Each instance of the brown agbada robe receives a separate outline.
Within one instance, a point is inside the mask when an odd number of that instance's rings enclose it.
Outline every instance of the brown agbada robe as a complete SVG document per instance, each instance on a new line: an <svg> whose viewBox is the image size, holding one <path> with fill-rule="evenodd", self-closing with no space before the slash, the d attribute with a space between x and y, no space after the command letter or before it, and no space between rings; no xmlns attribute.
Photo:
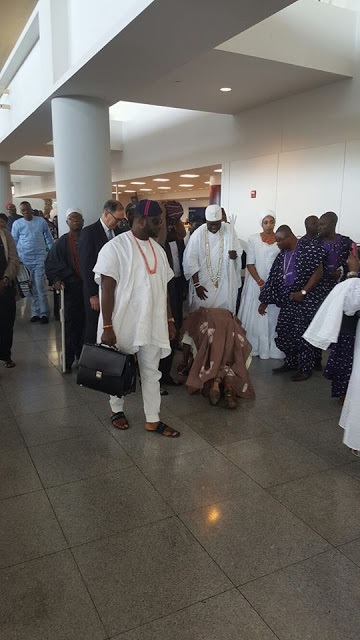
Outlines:
<svg viewBox="0 0 360 640"><path fill-rule="evenodd" d="M240 321L227 310L214 308L209 309L200 307L185 320L183 326L183 333L187 332L193 340L197 348L197 352L186 383L187 388L190 394L200 390L205 394L214 378L222 378L226 375L227 367L231 368L235 375L231 378L233 388L237 396L244 398L255 398L255 393L246 366L252 348L246 337L246 333L242 327Z"/></svg>

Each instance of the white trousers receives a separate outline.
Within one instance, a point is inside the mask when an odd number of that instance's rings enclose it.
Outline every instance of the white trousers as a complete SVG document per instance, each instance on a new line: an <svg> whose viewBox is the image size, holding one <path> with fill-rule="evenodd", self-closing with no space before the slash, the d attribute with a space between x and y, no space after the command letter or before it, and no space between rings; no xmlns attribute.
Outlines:
<svg viewBox="0 0 360 640"><path fill-rule="evenodd" d="M161 398L160 393L160 382L161 374L159 370L159 365L161 352L160 348L152 345L146 345L139 348L137 356L141 380L141 385L145 417L147 422L158 422L160 419L159 415L160 411ZM124 397L120 398L115 396L110 396L110 406L113 414L124 410Z"/></svg>

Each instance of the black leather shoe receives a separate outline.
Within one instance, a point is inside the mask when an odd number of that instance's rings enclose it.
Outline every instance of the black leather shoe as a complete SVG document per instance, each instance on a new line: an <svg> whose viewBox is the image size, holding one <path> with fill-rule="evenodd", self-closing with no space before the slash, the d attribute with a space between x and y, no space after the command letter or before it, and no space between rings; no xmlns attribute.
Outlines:
<svg viewBox="0 0 360 640"><path fill-rule="evenodd" d="M295 370L293 368L286 364L283 364L282 366L275 368L272 369L272 373L275 374L280 374Z"/></svg>
<svg viewBox="0 0 360 640"><path fill-rule="evenodd" d="M310 373L306 372L298 371L296 375L292 376L292 381L298 382L301 381L305 381L311 377L311 371Z"/></svg>
<svg viewBox="0 0 360 640"><path fill-rule="evenodd" d="M163 378L162 376L161 380L161 384L167 386L182 386L182 383L178 381L177 381L170 376Z"/></svg>
<svg viewBox="0 0 360 640"><path fill-rule="evenodd" d="M40 317L35 315L36 316L32 316L30 319L30 322L33 323L40 321Z"/></svg>
<svg viewBox="0 0 360 640"><path fill-rule="evenodd" d="M40 320L40 324L48 324L49 320L48 320L47 316L41 316Z"/></svg>

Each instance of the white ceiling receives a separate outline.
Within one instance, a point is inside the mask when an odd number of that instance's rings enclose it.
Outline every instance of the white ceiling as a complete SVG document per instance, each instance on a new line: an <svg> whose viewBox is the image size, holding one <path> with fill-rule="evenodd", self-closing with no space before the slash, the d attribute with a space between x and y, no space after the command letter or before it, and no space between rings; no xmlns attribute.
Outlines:
<svg viewBox="0 0 360 640"><path fill-rule="evenodd" d="M202 192L202 196L205 197L209 194L209 184L204 184L210 181L210 177L217 175L216 170L221 170L221 164L204 167L194 168L177 172L165 173L158 175L139 177L129 180L124 181L120 180L113 182L113 193L115 193L115 185L118 185L118 191L119 197L130 198L132 194L127 191L137 192L139 199L144 198L157 198L166 199L167 193L171 194L178 193L185 194L189 199L194 196L191 194ZM180 177L184 174L197 174L197 178ZM146 184L134 185L133 182L143 182ZM161 183L156 180L160 178L167 180ZM181 187L185 184L192 185L188 187ZM143 189L151 189L151 191L143 191Z"/></svg>
<svg viewBox="0 0 360 640"><path fill-rule="evenodd" d="M147 102L152 104L228 114L237 114L244 110L270 102L290 95L309 90L344 78L340 75L249 56L217 50L211 50L172 72L162 76L150 85L145 85L131 95L134 102ZM220 87L230 87L233 91L226 93L220 92Z"/></svg>

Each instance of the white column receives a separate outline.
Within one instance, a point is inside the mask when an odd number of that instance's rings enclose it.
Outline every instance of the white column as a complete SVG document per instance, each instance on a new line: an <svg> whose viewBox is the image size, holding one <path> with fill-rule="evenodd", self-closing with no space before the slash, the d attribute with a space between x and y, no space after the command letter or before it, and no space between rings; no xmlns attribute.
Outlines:
<svg viewBox="0 0 360 640"><path fill-rule="evenodd" d="M57 209L60 235L68 230L65 221L65 211L71 207L79 208L83 213L86 225L96 221L101 214L105 201L111 198L112 189L111 182L110 142L109 113L108 106L101 101L89 98L71 97L61 97L52 99L52 116Z"/></svg>
<svg viewBox="0 0 360 640"><path fill-rule="evenodd" d="M6 205L12 201L11 184L10 164L1 162L0 165L0 212L6 213Z"/></svg>

